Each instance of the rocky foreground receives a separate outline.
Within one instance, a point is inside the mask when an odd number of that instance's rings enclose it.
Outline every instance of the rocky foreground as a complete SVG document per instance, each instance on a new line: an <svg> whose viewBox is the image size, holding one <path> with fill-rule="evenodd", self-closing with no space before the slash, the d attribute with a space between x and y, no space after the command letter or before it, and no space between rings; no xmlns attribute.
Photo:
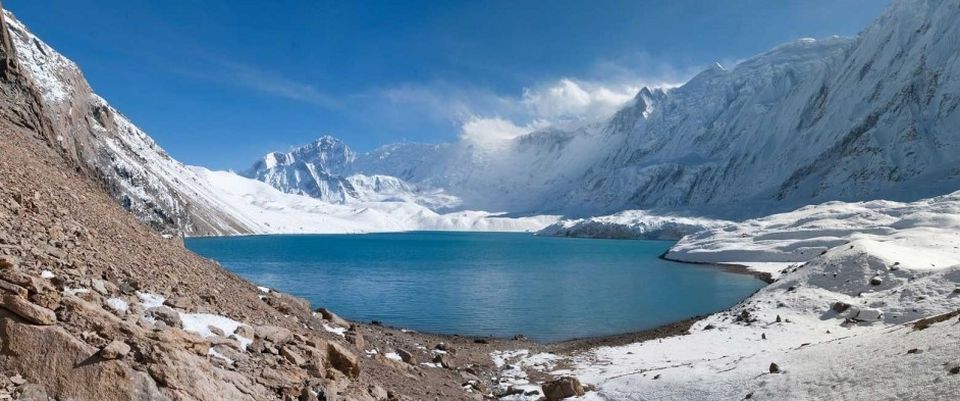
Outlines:
<svg viewBox="0 0 960 401"><path fill-rule="evenodd" d="M0 283L0 399L47 400L473 400L493 395L497 368L489 356L493 350L523 343L431 336L374 325L352 324L325 310L315 311L303 300L248 283L214 263L189 252L176 237L164 236L144 225L113 200L107 188L76 162L71 146L54 146L63 129L46 118L38 90L17 63L6 26L0 26Z"/></svg>

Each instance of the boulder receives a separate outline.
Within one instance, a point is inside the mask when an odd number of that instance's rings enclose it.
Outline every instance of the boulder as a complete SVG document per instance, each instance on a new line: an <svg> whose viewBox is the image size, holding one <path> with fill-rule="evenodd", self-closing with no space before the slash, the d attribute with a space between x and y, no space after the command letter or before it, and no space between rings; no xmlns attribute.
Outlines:
<svg viewBox="0 0 960 401"><path fill-rule="evenodd" d="M51 310L32 303L24 298L17 295L8 293L3 295L0 299L0 307L2 307L31 323L39 325L52 325L56 323L57 317L55 313Z"/></svg>
<svg viewBox="0 0 960 401"><path fill-rule="evenodd" d="M106 346L100 350L99 354L103 358L108 360L119 359L123 358L131 349L131 347L122 341L114 340Z"/></svg>
<svg viewBox="0 0 960 401"><path fill-rule="evenodd" d="M330 365L335 369L343 373L352 378L358 377L360 372L360 361L358 357L341 345L335 342L328 342L328 353Z"/></svg>
<svg viewBox="0 0 960 401"><path fill-rule="evenodd" d="M27 289L18 285L4 280L0 280L0 293L10 293L18 295L25 298L29 295Z"/></svg>
<svg viewBox="0 0 960 401"><path fill-rule="evenodd" d="M840 301L836 302L832 305L832 310L838 313L842 313L848 310L851 306L850 304L843 302L838 302Z"/></svg>
<svg viewBox="0 0 960 401"><path fill-rule="evenodd" d="M17 267L18 261L17 257L9 255L0 255L0 269L13 269Z"/></svg>
<svg viewBox="0 0 960 401"><path fill-rule="evenodd" d="M572 397L584 396L585 392L583 387L577 378L567 376L542 384L542 390L545 396L548 401L556 401Z"/></svg>
<svg viewBox="0 0 960 401"><path fill-rule="evenodd" d="M401 349L397 349L396 351L397 353L403 361L404 362L409 364L414 365L417 363L415 356L411 353L405 350Z"/></svg>
<svg viewBox="0 0 960 401"><path fill-rule="evenodd" d="M141 373L118 361L113 360L91 363L90 357L99 351L74 337L60 326L39 326L22 323L12 317L8 312L0 310L0 336L3 340L4 355L0 357L0 366L19 373L40 385L48 397L63 400L71 399L82 400L161 400L168 399L157 388L153 380ZM42 350L56 350L56 352L42 352Z"/></svg>
<svg viewBox="0 0 960 401"><path fill-rule="evenodd" d="M280 351L280 355L282 356L294 366L304 366L308 363L306 359L295 347L287 345L281 348Z"/></svg>
<svg viewBox="0 0 960 401"><path fill-rule="evenodd" d="M782 372L781 371L779 367L776 363L771 363L769 367L769 372L774 374Z"/></svg>
<svg viewBox="0 0 960 401"><path fill-rule="evenodd" d="M863 322L873 322L881 320L882 316L882 311L878 309L868 308L863 308L858 310L856 314L853 318L856 320Z"/></svg>
<svg viewBox="0 0 960 401"><path fill-rule="evenodd" d="M347 342L355 346L358 350L363 351L365 344L364 338L361 333L357 330L356 326L352 326L350 330L345 333L345 338Z"/></svg>
<svg viewBox="0 0 960 401"><path fill-rule="evenodd" d="M379 401L388 400L388 392L381 387L377 385L370 385L368 388L368 393L374 400Z"/></svg>
<svg viewBox="0 0 960 401"><path fill-rule="evenodd" d="M190 309L193 305L190 299L185 297L171 297L164 300L164 304L170 307L175 308L186 310Z"/></svg>
<svg viewBox="0 0 960 401"><path fill-rule="evenodd" d="M32 293L39 292L48 289L49 285L42 280L38 280L33 277L23 273L16 269L0 269L0 279L17 285L25 288Z"/></svg>
<svg viewBox="0 0 960 401"><path fill-rule="evenodd" d="M147 309L146 314L150 317L163 322L171 327L178 328L182 328L182 322L179 313L167 306L158 306Z"/></svg>
<svg viewBox="0 0 960 401"><path fill-rule="evenodd" d="M348 321L340 317L331 311L325 308L320 308L316 310L322 317L324 319L329 321L334 324L344 327L350 327L351 325Z"/></svg>
<svg viewBox="0 0 960 401"><path fill-rule="evenodd" d="M226 337L226 333L220 328L216 326L210 325L208 325L207 328L210 332L217 336L222 337Z"/></svg>
<svg viewBox="0 0 960 401"><path fill-rule="evenodd" d="M40 385L36 384L25 384L18 389L19 393L19 401L48 401L49 397L46 392L44 388Z"/></svg>
<svg viewBox="0 0 960 401"><path fill-rule="evenodd" d="M258 326L255 330L254 337L255 339L259 338L277 345L283 345L290 341L292 337L292 332L289 330L281 327L273 326Z"/></svg>

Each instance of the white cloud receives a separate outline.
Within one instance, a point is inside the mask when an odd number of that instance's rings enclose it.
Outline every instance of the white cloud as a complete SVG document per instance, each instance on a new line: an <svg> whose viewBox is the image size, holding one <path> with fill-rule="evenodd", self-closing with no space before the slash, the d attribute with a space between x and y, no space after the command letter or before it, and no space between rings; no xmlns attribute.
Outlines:
<svg viewBox="0 0 960 401"><path fill-rule="evenodd" d="M236 85L242 86L265 93L293 100L317 104L324 107L333 108L341 104L339 99L318 89L313 85L295 81L249 65L229 62L222 62L224 73L219 79L227 80Z"/></svg>
<svg viewBox="0 0 960 401"><path fill-rule="evenodd" d="M607 86L603 84L578 81L566 78L562 78L557 82L547 86L535 89L525 88L520 103L529 109L531 116L536 119L549 120L577 120L603 118L612 114L635 96L640 88L632 85Z"/></svg>
<svg viewBox="0 0 960 401"><path fill-rule="evenodd" d="M493 146L544 127L549 124L541 120L535 121L527 125L519 126L509 120L498 117L473 117L461 125L461 139L483 146Z"/></svg>

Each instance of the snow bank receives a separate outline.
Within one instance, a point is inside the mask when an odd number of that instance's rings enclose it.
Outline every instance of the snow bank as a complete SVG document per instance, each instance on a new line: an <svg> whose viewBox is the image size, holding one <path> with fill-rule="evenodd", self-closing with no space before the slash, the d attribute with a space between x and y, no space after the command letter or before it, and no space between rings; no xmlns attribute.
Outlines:
<svg viewBox="0 0 960 401"><path fill-rule="evenodd" d="M645 210L628 210L611 215L579 219L563 219L539 231L538 235L598 238L643 239L674 240L695 232L713 228L726 228L734 226L733 222L706 218L656 214Z"/></svg>

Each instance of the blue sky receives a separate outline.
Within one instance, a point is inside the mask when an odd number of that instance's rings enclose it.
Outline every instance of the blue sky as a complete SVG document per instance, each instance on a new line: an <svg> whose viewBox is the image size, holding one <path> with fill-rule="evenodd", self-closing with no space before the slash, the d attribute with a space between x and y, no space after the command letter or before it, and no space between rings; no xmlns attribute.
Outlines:
<svg viewBox="0 0 960 401"><path fill-rule="evenodd" d="M243 169L269 150L283 150L325 134L336 135L360 151L397 141L435 142L456 140L464 131L521 129L583 115L602 115L643 85L677 84L716 60L727 65L799 37L853 36L880 14L887 0L868 0L456 1L405 1L83 0L8 0L3 3L44 40L80 65L94 89L146 131L175 157L187 163L217 168Z"/></svg>

